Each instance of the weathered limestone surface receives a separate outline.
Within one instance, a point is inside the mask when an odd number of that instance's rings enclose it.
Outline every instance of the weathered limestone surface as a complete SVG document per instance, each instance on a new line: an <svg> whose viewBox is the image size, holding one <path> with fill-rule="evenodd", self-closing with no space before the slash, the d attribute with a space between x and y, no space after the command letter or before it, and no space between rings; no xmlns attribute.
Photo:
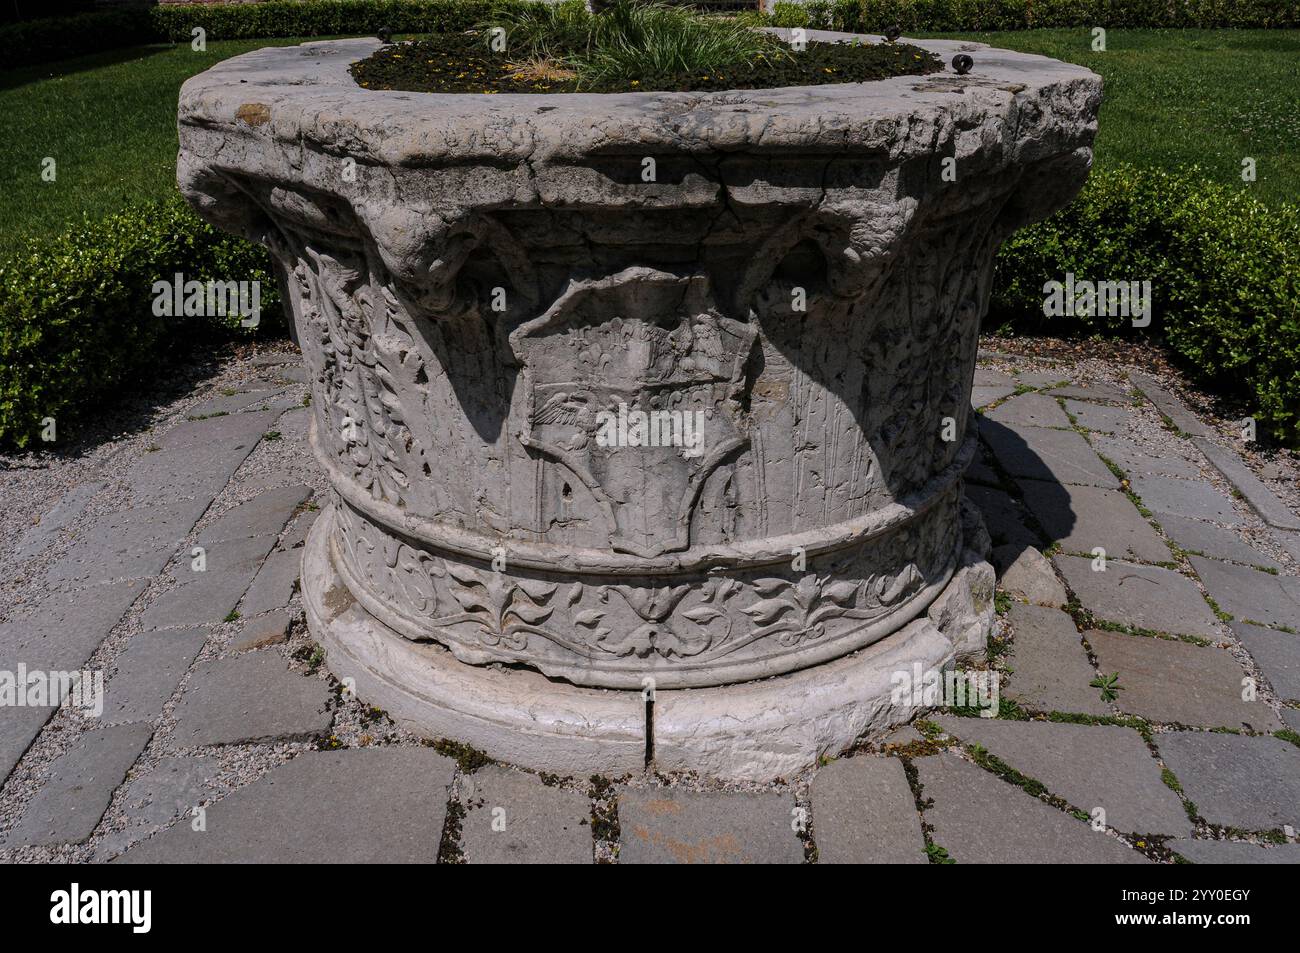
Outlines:
<svg viewBox="0 0 1300 953"><path fill-rule="evenodd" d="M375 92L356 87L346 68L378 47L377 40L345 40L258 51L226 61L186 83L181 93L179 184L208 220L268 245L280 269L312 387L312 445L332 484L328 509L309 537L302 584L309 619L336 673L419 731L467 738L526 765L584 771L661 751L673 764L751 778L788 770L913 713L889 700L889 674L899 667L942 665L982 649L993 611L987 535L963 508L961 478L974 450L969 401L994 252L1005 236L1069 201L1088 173L1101 87L1094 73L1052 60L976 46L976 72L766 91L486 97ZM489 664L519 665L545 676L525 689L534 707L509 698L525 681ZM654 735L648 738L642 689L663 690ZM957 182L939 176L942 157L957 159ZM617 421L632 422L621 443L608 440ZM947 60L956 44L925 42Z"/></svg>

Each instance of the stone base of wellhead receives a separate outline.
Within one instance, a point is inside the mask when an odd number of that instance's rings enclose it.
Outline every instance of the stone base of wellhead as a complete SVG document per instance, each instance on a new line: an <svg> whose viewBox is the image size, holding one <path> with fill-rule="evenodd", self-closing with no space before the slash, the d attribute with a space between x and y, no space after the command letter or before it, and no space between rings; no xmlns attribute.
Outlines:
<svg viewBox="0 0 1300 953"><path fill-rule="evenodd" d="M310 629L326 650L329 668L363 698L418 735L462 741L501 761L562 775L618 774L645 769L694 771L719 778L761 781L790 776L856 742L906 722L921 709L910 693L898 691L900 674L944 668L963 658L982 654L993 622L994 571L988 560L989 540L977 511L965 501L962 508L963 545L958 569L924 614L894 633L850 655L781 676L725 686L644 692L580 687L525 668L463 664L440 644L407 640L366 611L350 593L334 563L332 508L317 521L307 542L302 573L304 602Z"/></svg>

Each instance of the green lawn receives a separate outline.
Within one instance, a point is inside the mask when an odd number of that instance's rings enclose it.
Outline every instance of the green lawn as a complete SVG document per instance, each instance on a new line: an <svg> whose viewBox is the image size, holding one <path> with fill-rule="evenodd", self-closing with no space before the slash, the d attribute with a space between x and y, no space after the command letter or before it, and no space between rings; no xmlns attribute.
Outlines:
<svg viewBox="0 0 1300 953"><path fill-rule="evenodd" d="M1082 65L1102 75L1105 85L1096 149L1096 162L1100 167L1120 162L1159 167L1196 163L1214 180L1241 185L1242 158L1255 158L1257 181L1248 187L1260 199L1271 202L1300 200L1300 59L1300 31L1228 30L1107 30L1107 52L1091 52L1091 30L1082 28L975 34L944 34L1047 56Z"/></svg>
<svg viewBox="0 0 1300 953"><path fill-rule="evenodd" d="M1242 157L1257 160L1258 181L1248 187L1264 201L1294 200L1300 193L1300 170L1294 162L1300 143L1300 31L1161 31L1109 30L1107 53L1092 53L1089 29L960 35L1019 50L1041 53L1088 66L1106 78L1106 98L1101 117L1097 159L1101 165L1122 161L1161 166L1198 162L1213 179L1239 183ZM97 216L130 201L158 196L174 187L176 148L175 113L178 90L184 79L229 56L265 46L297 43L295 39L210 42L204 54L183 46L147 47L90 56L50 66L0 73L0 114L5 117L7 134L0 139L0 250L10 248L21 236L54 232L84 213ZM57 159L57 181L41 182L41 161L47 155Z"/></svg>

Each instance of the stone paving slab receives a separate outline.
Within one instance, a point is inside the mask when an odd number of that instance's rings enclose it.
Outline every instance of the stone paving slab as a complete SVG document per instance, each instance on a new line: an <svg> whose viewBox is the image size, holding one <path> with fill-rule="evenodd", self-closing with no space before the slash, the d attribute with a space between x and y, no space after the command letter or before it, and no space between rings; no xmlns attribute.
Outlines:
<svg viewBox="0 0 1300 953"><path fill-rule="evenodd" d="M68 751L59 757L50 767L50 776L27 805L23 816L5 840L4 846L80 843L88 839L109 805L113 793L149 741L153 729L148 724L131 724L101 728L88 732Z"/></svg>
<svg viewBox="0 0 1300 953"><path fill-rule="evenodd" d="M210 630L204 626L171 631L148 631L134 635L116 662L116 671L106 682L103 718L106 725L128 722L154 722L174 692L184 674L202 649Z"/></svg>
<svg viewBox="0 0 1300 953"><path fill-rule="evenodd" d="M1090 629L1085 635L1097 657L1099 670L1107 675L1118 672L1120 690L1116 703L1121 710L1156 722L1208 727L1251 727L1259 731L1282 727L1270 709L1260 701L1242 701L1244 670L1227 650L1172 640Z"/></svg>
<svg viewBox="0 0 1300 953"><path fill-rule="evenodd" d="M1038 520L1051 540L1059 543L1063 551L1073 553L1091 553L1094 548L1104 548L1109 558L1132 559L1148 562L1170 561L1172 556L1168 547L1123 492L1088 486L1068 486L1044 481L1018 480L1026 505Z"/></svg>
<svg viewBox="0 0 1300 953"><path fill-rule="evenodd" d="M461 800L466 812L461 825L461 848L467 863L540 864L591 864L594 858L589 799L580 793L546 785L536 776L496 765L488 765L460 778Z"/></svg>
<svg viewBox="0 0 1300 953"><path fill-rule="evenodd" d="M1242 622L1233 622L1230 627L1255 661L1281 698L1300 701L1300 634L1265 628Z"/></svg>
<svg viewBox="0 0 1300 953"><path fill-rule="evenodd" d="M618 863L735 864L778 863L803 863L803 847L793 828L795 803L788 795L690 791L677 788L663 789L623 789L617 798L621 836Z"/></svg>
<svg viewBox="0 0 1300 953"><path fill-rule="evenodd" d="M27 530L18 540L14 555L17 560L24 561L44 551L58 532L79 519L94 496L104 489L106 484L102 482L88 482L74 487L62 496L56 505L43 515L38 523Z"/></svg>
<svg viewBox="0 0 1300 953"><path fill-rule="evenodd" d="M191 408L186 415L189 420L198 420L221 416L259 407L283 393L283 389L269 388L257 388L238 391L232 394L222 394L207 400Z"/></svg>
<svg viewBox="0 0 1300 953"><path fill-rule="evenodd" d="M1289 708L1284 708L1282 712L1283 720L1288 727L1292 730L1300 734L1300 710Z"/></svg>
<svg viewBox="0 0 1300 953"><path fill-rule="evenodd" d="M1293 577L1276 575L1197 556L1191 556L1190 561L1207 590L1222 610L1241 620L1300 629L1300 581Z"/></svg>
<svg viewBox="0 0 1300 953"><path fill-rule="evenodd" d="M1081 435L1073 430L1056 430L1039 427L1007 427L985 421L979 431L996 456L998 462L1011 476L1064 483L1119 488L1119 481Z"/></svg>
<svg viewBox="0 0 1300 953"><path fill-rule="evenodd" d="M206 830L196 832L184 819L117 858L122 863L435 863L438 854L455 763L427 748L371 748L305 753L206 809Z"/></svg>
<svg viewBox="0 0 1300 953"><path fill-rule="evenodd" d="M1014 599L1026 601L1032 604L1059 607L1067 603L1067 595L1050 562L1038 549L1007 544L994 549L992 557L999 574L999 582L1004 590Z"/></svg>
<svg viewBox="0 0 1300 953"><path fill-rule="evenodd" d="M988 532L994 544L1010 544L1025 547L1042 545L1037 534L1025 526L1019 507L1004 491L968 484L965 488L965 495L981 512Z"/></svg>
<svg viewBox="0 0 1300 953"><path fill-rule="evenodd" d="M913 796L901 762L897 758L860 755L852 758L840 758L818 771L811 785L810 795L813 825L818 849L818 863L837 864L927 864L924 840Z"/></svg>
<svg viewBox="0 0 1300 953"><path fill-rule="evenodd" d="M1069 398L1079 400L1131 404L1130 394L1125 389L1103 382L1077 384L1052 389L1047 392L1049 396Z"/></svg>
<svg viewBox="0 0 1300 953"><path fill-rule="evenodd" d="M1001 385L983 386L977 385L972 388L971 406L975 408L981 408L1011 395L1016 391L1014 385Z"/></svg>
<svg viewBox="0 0 1300 953"><path fill-rule="evenodd" d="M258 411L247 413L235 414L198 421L183 421L158 439L157 444L165 450L173 450L201 446L222 446L234 449L250 448L257 443L279 414L272 411Z"/></svg>
<svg viewBox="0 0 1300 953"><path fill-rule="evenodd" d="M199 545L207 545L222 541L267 535L277 538L297 507L307 500L312 492L310 487L300 484L266 490L252 499L224 513L199 533Z"/></svg>
<svg viewBox="0 0 1300 953"><path fill-rule="evenodd" d="M175 554L182 540L187 536L210 501L191 500L184 502L111 512L92 521L66 554L49 570L48 579L55 584L89 585L124 578L140 578L158 575Z"/></svg>
<svg viewBox="0 0 1300 953"><path fill-rule="evenodd" d="M1169 514L1161 514L1158 520L1164 532L1182 549L1217 559L1243 563L1277 569L1282 568L1275 560L1250 546L1236 531L1197 519L1191 519Z"/></svg>
<svg viewBox="0 0 1300 953"><path fill-rule="evenodd" d="M1052 388L1066 386L1071 383L1072 372L1064 370L1053 370L1043 371L1023 369L1013 371L1013 378L1020 384L1035 388Z"/></svg>
<svg viewBox="0 0 1300 953"><path fill-rule="evenodd" d="M1202 479L1203 475L1199 467L1185 457L1166 454L1157 456L1149 453L1140 445L1123 438L1096 434L1090 438L1095 451L1116 464L1131 478L1144 475L1154 475L1192 479Z"/></svg>
<svg viewBox="0 0 1300 953"><path fill-rule="evenodd" d="M1188 799L1196 805L1201 816L1211 823L1247 830L1272 830L1287 824L1300 828L1300 748L1280 739L1205 732L1158 733L1155 740L1162 758L1177 777Z"/></svg>
<svg viewBox="0 0 1300 953"><path fill-rule="evenodd" d="M277 610L245 621L242 624L238 634L232 639L231 649L237 652L250 651L285 642L288 638L293 616L288 610Z"/></svg>
<svg viewBox="0 0 1300 953"><path fill-rule="evenodd" d="M1077 425L1087 430L1111 433L1122 432L1127 429L1128 423L1135 412L1128 406L1111 406L1067 399L1065 403L1065 411L1074 417Z"/></svg>
<svg viewBox="0 0 1300 953"><path fill-rule="evenodd" d="M153 769L129 781L123 789L119 804L125 820L125 826L102 837L96 847L95 861L105 861L180 817L192 817L192 810L215 795L214 777L221 771L218 760L208 756L180 756L164 758Z"/></svg>
<svg viewBox="0 0 1300 953"><path fill-rule="evenodd" d="M1058 556L1054 560L1082 605L1100 619L1152 630L1214 638L1219 637L1216 618L1197 587L1190 579L1172 570L1109 559L1104 573L1092 570L1093 560L1084 557Z"/></svg>
<svg viewBox="0 0 1300 953"><path fill-rule="evenodd" d="M1197 438L1192 441L1226 480L1240 492L1247 502L1264 521L1275 528L1294 531L1300 530L1300 518L1275 496L1269 488L1245 465L1237 454L1207 439Z"/></svg>
<svg viewBox="0 0 1300 953"><path fill-rule="evenodd" d="M1195 864L1300 864L1300 844L1289 844L1261 846L1245 842L1179 839L1166 843L1167 847Z"/></svg>
<svg viewBox="0 0 1300 953"><path fill-rule="evenodd" d="M219 541L200 540L182 550L180 559L171 568L170 574L180 582L184 583L196 581L205 573L228 572L246 573L250 581L257 572L276 543L279 530L274 533L245 538ZM204 571L196 571L193 567L195 557L194 550L199 547L203 549Z"/></svg>
<svg viewBox="0 0 1300 953"><path fill-rule="evenodd" d="M275 552L267 560L252 583L239 606L239 612L244 616L251 616L283 607L291 600L301 572L302 553L299 549L286 552Z"/></svg>
<svg viewBox="0 0 1300 953"><path fill-rule="evenodd" d="M1187 410L1180 400L1174 396L1146 373L1130 368L1128 375L1130 380L1157 408L1164 416L1168 417L1181 432L1194 436L1206 436L1210 434L1209 428Z"/></svg>
<svg viewBox="0 0 1300 953"><path fill-rule="evenodd" d="M974 377L974 386L984 387L999 386L1004 386L1013 391L1016 386L1016 382L1010 375L995 369L977 366Z"/></svg>
<svg viewBox="0 0 1300 953"><path fill-rule="evenodd" d="M1102 716L1112 714L1111 709L1101 700L1099 690L1088 685L1096 676L1072 619L1065 613L1055 609L1013 603L1008 614L1015 634L1008 665L1012 672L1002 694L1032 710L1071 712Z"/></svg>
<svg viewBox="0 0 1300 953"><path fill-rule="evenodd" d="M201 445L166 451L160 449L147 453L129 468L124 476L132 507L147 507L171 503L179 499L198 499L206 503L218 495L253 448L250 443L234 447Z"/></svg>
<svg viewBox="0 0 1300 953"><path fill-rule="evenodd" d="M1093 831L1089 825L1050 806L951 753L915 760L924 799L935 802L925 810L925 821L933 827L932 839L959 863L1073 863L1136 864L1150 862L1106 832Z"/></svg>
<svg viewBox="0 0 1300 953"><path fill-rule="evenodd" d="M1230 525L1239 525L1243 518L1235 512L1232 501L1209 482L1200 480L1189 480L1160 476L1141 475L1131 478L1132 488L1148 509L1158 514L1169 514L1213 521Z"/></svg>
<svg viewBox="0 0 1300 953"><path fill-rule="evenodd" d="M54 591L0 626L0 671L18 674L20 664L28 671L59 672L79 672L145 587L142 581L124 581L73 592ZM0 720L0 784L4 783L56 709L52 706L25 706L6 707Z"/></svg>
<svg viewBox="0 0 1300 953"><path fill-rule="evenodd" d="M319 511L309 511L301 514L279 541L277 548L282 551L286 551L300 547L305 543L306 536L319 515Z"/></svg>
<svg viewBox="0 0 1300 953"><path fill-rule="evenodd" d="M1139 834L1191 834L1193 827L1177 795L1162 781L1160 769L1141 737L1133 728L1011 721L944 716L935 720L945 730L965 743L977 743L1025 776L1041 782L1047 790L1091 815L1097 807L1105 810L1105 823L1120 832Z"/></svg>
<svg viewBox="0 0 1300 953"><path fill-rule="evenodd" d="M332 718L328 708L329 690L322 680L290 671L285 660L272 649L206 663L194 673L176 710L175 743L182 746L199 746L309 739L328 731Z"/></svg>
<svg viewBox="0 0 1300 953"><path fill-rule="evenodd" d="M226 572L208 571L192 574L194 578L161 594L143 613L142 622L148 628L156 629L218 624L224 621L239 602L253 578L252 572Z"/></svg>
<svg viewBox="0 0 1300 953"><path fill-rule="evenodd" d="M1055 399L1041 394L1027 393L1011 398L985 414L985 418L1006 425L1070 428L1070 421Z"/></svg>

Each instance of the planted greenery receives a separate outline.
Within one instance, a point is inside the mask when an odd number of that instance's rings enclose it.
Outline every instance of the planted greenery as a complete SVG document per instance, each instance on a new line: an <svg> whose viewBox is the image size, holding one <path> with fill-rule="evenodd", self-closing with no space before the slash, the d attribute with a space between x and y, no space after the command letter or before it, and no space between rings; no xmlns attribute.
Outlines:
<svg viewBox="0 0 1300 953"><path fill-rule="evenodd" d="M622 0L592 15L576 0L560 4L505 8L483 23L475 34L444 36L386 47L351 68L359 84L371 89L432 92L529 93L742 89L854 82L939 71L943 65L934 55L908 44L812 43L798 50L776 37L730 19L702 16L684 8Z"/></svg>
<svg viewBox="0 0 1300 953"><path fill-rule="evenodd" d="M1123 167L1094 171L1079 198L1051 218L1021 230L1003 246L998 260L988 325L1007 333L1140 337L1168 347L1194 377L1218 391L1243 397L1261 429L1287 445L1300 447L1300 205L1265 205L1236 188L1208 182L1198 168L1169 171ZM1137 330L1126 317L1077 314L1067 317L1044 317L1044 283L1063 280L1068 273L1084 280L1150 280L1154 293L1151 326Z"/></svg>

